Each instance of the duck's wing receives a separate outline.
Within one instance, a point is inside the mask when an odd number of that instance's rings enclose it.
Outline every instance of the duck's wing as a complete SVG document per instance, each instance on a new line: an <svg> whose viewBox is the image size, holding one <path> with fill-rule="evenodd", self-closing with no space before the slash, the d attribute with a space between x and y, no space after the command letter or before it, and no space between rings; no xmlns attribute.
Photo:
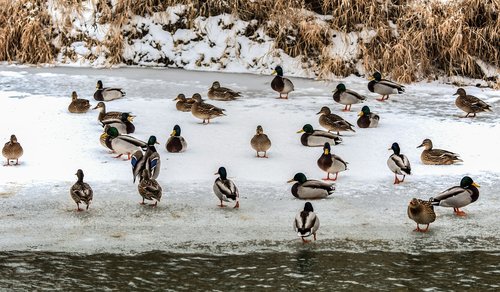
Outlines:
<svg viewBox="0 0 500 292"><path fill-rule="evenodd" d="M300 185L303 187L317 189L321 189L325 190L329 192L333 192L335 189L334 185L332 183L328 183L318 180L308 180L302 184Z"/></svg>
<svg viewBox="0 0 500 292"><path fill-rule="evenodd" d="M122 140L132 144L139 147L144 147L148 144L147 143L132 136L128 135L120 135L116 138L118 138Z"/></svg>
<svg viewBox="0 0 500 292"><path fill-rule="evenodd" d="M402 85L392 81L385 79L383 79L377 83L394 89L397 89L400 93L405 91L405 87Z"/></svg>
<svg viewBox="0 0 500 292"><path fill-rule="evenodd" d="M470 95L466 95L463 99L472 109L476 111L483 110L490 110L490 106L480 99L474 96Z"/></svg>
<svg viewBox="0 0 500 292"><path fill-rule="evenodd" d="M140 150L138 150L133 153L131 157L131 161L133 176L133 180L134 184L137 176L141 177L142 173L142 171L144 168L144 164L145 162L143 152Z"/></svg>
<svg viewBox="0 0 500 292"><path fill-rule="evenodd" d="M149 155L148 158L148 165L151 175L152 178L155 179L159 176L160 169L161 163L160 157L158 152L155 151Z"/></svg>
<svg viewBox="0 0 500 292"><path fill-rule="evenodd" d="M440 193L436 196L429 199L433 204L446 207L450 207L461 206L469 204L472 200L471 198L472 192L459 186L454 186Z"/></svg>
<svg viewBox="0 0 500 292"><path fill-rule="evenodd" d="M366 97L352 90L347 89L345 92L348 94L349 94L355 97L360 101L362 101L366 100Z"/></svg>

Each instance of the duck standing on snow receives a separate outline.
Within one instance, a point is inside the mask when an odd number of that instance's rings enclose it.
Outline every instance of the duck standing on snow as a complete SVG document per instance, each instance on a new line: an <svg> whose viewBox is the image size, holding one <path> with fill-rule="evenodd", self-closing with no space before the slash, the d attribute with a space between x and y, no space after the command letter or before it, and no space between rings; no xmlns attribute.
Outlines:
<svg viewBox="0 0 500 292"><path fill-rule="evenodd" d="M215 81L209 89L208 94L207 93L208 98L212 100L225 101L230 101L235 100L242 95L241 94L240 92L236 92L231 89L223 87L221 87L219 82Z"/></svg>
<svg viewBox="0 0 500 292"><path fill-rule="evenodd" d="M2 150L2 154L7 160L7 164L6 162L5 166L9 166L10 164L10 160L14 160L16 161L14 165L19 165L19 161L18 163L19 158L23 155L23 149L21 145L17 140L17 138L15 135L11 135L10 140L9 142L5 143L5 144Z"/></svg>
<svg viewBox="0 0 500 292"><path fill-rule="evenodd" d="M330 195L334 192L335 188L333 184L317 180L308 180L303 173L296 173L294 178L288 181L288 183L295 182L291 189L292 195L299 199L320 199L325 198Z"/></svg>
<svg viewBox="0 0 500 292"><path fill-rule="evenodd" d="M388 158L387 163L389 168L395 175L394 184L398 184L404 182L405 176L411 174L411 168L410 163L408 159L405 155L400 153L400 148L398 143L393 143L391 147L387 150L393 150L394 153ZM397 175L403 175L403 178L400 180Z"/></svg>
<svg viewBox="0 0 500 292"><path fill-rule="evenodd" d="M114 158L118 158L123 155L127 155L129 161L132 154L139 150L146 147L147 143L132 136L128 135L119 135L117 129L113 127L110 127L107 132L108 135L110 135L111 142L111 149L118 155Z"/></svg>
<svg viewBox="0 0 500 292"><path fill-rule="evenodd" d="M433 145L431 139L424 139L421 145L417 146L417 148L424 147L424 150L421 155L421 160L423 164L430 165L448 165L464 161L459 158L459 154L454 153L446 150L438 149L433 149Z"/></svg>
<svg viewBox="0 0 500 292"><path fill-rule="evenodd" d="M368 84L368 89L372 92L377 93L383 96L377 101L384 101L388 99L390 94L402 94L405 90L404 86L394 82L381 78L381 74L378 72L376 72L368 79L371 80Z"/></svg>
<svg viewBox="0 0 500 292"><path fill-rule="evenodd" d="M77 211L83 211L79 207L80 202L81 203L85 203L86 205L86 210L88 210L90 202L93 198L93 191L89 184L88 184L83 181L84 175L83 171L79 168L75 174L78 178L77 182L70 188L70 195L77 205Z"/></svg>
<svg viewBox="0 0 500 292"><path fill-rule="evenodd" d="M413 198L410 202L407 209L407 213L409 218L413 220L417 223L417 228L413 231L423 232L427 232L430 224L435 221L436 217L433 206L430 201L424 201L420 199ZM427 225L426 229L420 229L419 224L425 224Z"/></svg>
<svg viewBox="0 0 500 292"><path fill-rule="evenodd" d="M162 189L158 182L153 178L152 178L150 173L148 169L143 169L142 172L140 182L138 185L138 191L141 196L143 200L140 204L143 205L145 204L145 199L150 200L155 200L154 204L149 204L153 207L156 207L162 196Z"/></svg>
<svg viewBox="0 0 500 292"><path fill-rule="evenodd" d="M376 128L378 125L380 118L378 115L371 112L368 106L363 106L362 110L358 113L359 119L358 117L357 123L358 127L363 128Z"/></svg>
<svg viewBox="0 0 500 292"><path fill-rule="evenodd" d="M274 71L271 73L278 75L272 80L271 84L271 88L275 91L276 91L280 94L279 98L288 99L288 94L293 91L294 91L294 86L292 82L287 78L283 78L283 70L281 66L276 66Z"/></svg>
<svg viewBox="0 0 500 292"><path fill-rule="evenodd" d="M221 166L215 174L220 176L215 180L213 187L213 191L220 201L220 207L226 207L223 205L223 201L228 202L232 200L236 202L234 208L239 208L240 204L239 203L239 193L238 189L232 180L228 179L226 169Z"/></svg>
<svg viewBox="0 0 500 292"><path fill-rule="evenodd" d="M338 173L347 170L347 165L348 163L338 156L331 153L331 149L330 144L326 142L323 149L323 153L317 161L318 167L327 173L327 177L323 180L329 180L336 181L338 177ZM332 179L329 177L330 173L335 173L335 178Z"/></svg>
<svg viewBox="0 0 500 292"><path fill-rule="evenodd" d="M217 107L210 104L204 103L202 98L200 94L196 93L192 97L195 102L192 106L191 108L191 112L195 117L203 120L203 124L207 123L206 124L210 123L210 119L226 115L222 112L226 110Z"/></svg>
<svg viewBox="0 0 500 292"><path fill-rule="evenodd" d="M342 111L350 111L352 104L360 103L364 101L366 97L361 95L354 91L347 89L343 83L339 83L336 87L335 91L333 91L333 98L335 102L345 105L345 107Z"/></svg>
<svg viewBox="0 0 500 292"><path fill-rule="evenodd" d="M465 118L472 114L475 118L476 113L488 111L492 111L490 106L480 99L476 97L471 95L467 95L465 90L462 88L458 88L456 93L453 95L458 95L455 101L455 105L460 109L466 113Z"/></svg>
<svg viewBox="0 0 500 292"><path fill-rule="evenodd" d="M466 176L461 179L460 186L455 186L448 189L440 193L435 197L429 199L432 204L438 206L447 207L451 207L454 209L454 213L458 216L464 216L467 214L459 209L468 205L478 200L479 196L479 192L478 188L481 187L473 181L469 176Z"/></svg>
<svg viewBox="0 0 500 292"><path fill-rule="evenodd" d="M96 92L94 94L94 99L98 101L109 101L121 98L121 97L125 96L125 92L120 88L104 88L101 80L99 80L98 79L96 88L97 88Z"/></svg>
<svg viewBox="0 0 500 292"><path fill-rule="evenodd" d="M303 210L296 215L294 222L294 229L299 237L300 237L304 243L310 242L304 238L313 235L314 240L316 240L316 232L318 231L320 224L319 219L315 213L312 205L310 202L306 202Z"/></svg>
<svg viewBox="0 0 500 292"><path fill-rule="evenodd" d="M335 114L332 114L330 109L325 106L321 108L321 110L316 114L321 116L319 118L319 123L320 125L328 130L328 132L333 131L337 132L338 136L340 131L350 131L355 132L355 131L352 127L354 126L348 122L341 117Z"/></svg>
<svg viewBox="0 0 500 292"><path fill-rule="evenodd" d="M136 178L142 174L144 169L147 169L151 178L156 179L159 175L161 163L160 157L154 145L159 144L155 136L150 136L147 143L146 147L146 151L143 153L141 149L136 150L132 155L131 160L132 169L133 177L133 182L135 183Z"/></svg>
<svg viewBox="0 0 500 292"><path fill-rule="evenodd" d="M167 151L171 153L175 153L184 152L187 148L187 143L183 137L181 135L181 129L179 125L175 125L171 134L165 145Z"/></svg>
<svg viewBox="0 0 500 292"><path fill-rule="evenodd" d="M75 90L72 93L72 101L68 107L68 111L71 113L86 113L90 107L90 102L86 99L79 99L77 94Z"/></svg>
<svg viewBox="0 0 500 292"><path fill-rule="evenodd" d="M191 98L186 98L184 94L180 93L174 100L174 101L178 101L176 103L176 108L178 111L185 112L191 112L191 108L192 104L194 104L195 101Z"/></svg>
<svg viewBox="0 0 500 292"><path fill-rule="evenodd" d="M97 110L99 111L98 118L97 116L98 121L102 123L103 120L107 120L112 119L118 120L121 119L123 113L121 112L114 111L110 112L106 112L106 106L104 102L99 102L93 109L93 110Z"/></svg>
<svg viewBox="0 0 500 292"><path fill-rule="evenodd" d="M135 127L133 123L132 123L135 116L134 116L129 113L122 113L120 119L111 118L109 119L103 119L101 122L103 127L113 127L117 129L120 135L121 134L130 134L135 132Z"/></svg>
<svg viewBox="0 0 500 292"><path fill-rule="evenodd" d="M326 142L330 143L332 145L337 145L342 142L342 138L334 134L321 130L314 130L310 124L305 124L301 130L297 131L297 133L303 133L301 136L301 141L302 145L310 147L323 147Z"/></svg>
<svg viewBox="0 0 500 292"><path fill-rule="evenodd" d="M271 142L267 135L265 134L264 134L262 126L258 125L256 129L256 133L251 140L250 143L252 147L256 152L256 157L261 158L268 158L267 153L271 146ZM259 155L260 152L264 152L264 155L262 156Z"/></svg>

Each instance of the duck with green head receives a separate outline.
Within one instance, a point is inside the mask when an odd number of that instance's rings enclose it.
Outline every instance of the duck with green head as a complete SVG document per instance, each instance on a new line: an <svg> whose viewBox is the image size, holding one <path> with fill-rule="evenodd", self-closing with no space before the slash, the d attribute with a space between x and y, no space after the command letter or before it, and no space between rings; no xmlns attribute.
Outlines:
<svg viewBox="0 0 500 292"><path fill-rule="evenodd" d="M132 154L131 161L133 177L134 184L137 176L138 177L142 174L144 169L147 169L151 178L156 179L159 175L161 163L160 157L154 145L158 144L156 136L152 135L149 138L146 146L140 148L145 148L145 152L143 153L142 149L138 149Z"/></svg>
<svg viewBox="0 0 500 292"><path fill-rule="evenodd" d="M121 115L120 119L111 118L105 119L104 118L101 122L103 127L107 126L116 128L120 134L130 134L135 132L135 127L133 123L135 116L125 112L120 114Z"/></svg>
<svg viewBox="0 0 500 292"><path fill-rule="evenodd" d="M302 240L305 243L310 242L304 238L312 235L315 241L317 239L316 234L320 226L319 218L315 213L312 204L309 202L305 202L304 209L297 214L294 221L294 229L297 234Z"/></svg>
<svg viewBox="0 0 500 292"><path fill-rule="evenodd" d="M345 107L342 111L350 111L352 104L360 103L367 99L366 98L366 97L361 95L358 93L352 90L347 89L346 86L342 83L341 83L336 86L336 88L333 92L333 98L335 102L345 105Z"/></svg>
<svg viewBox="0 0 500 292"><path fill-rule="evenodd" d="M82 211L79 206L80 203L85 203L86 205L86 210L88 210L90 202L93 198L93 191L89 184L83 181L84 175L83 171L79 168L75 174L78 178L76 183L71 186L70 191L70 195L77 205L77 211Z"/></svg>
<svg viewBox="0 0 500 292"><path fill-rule="evenodd" d="M271 88L279 93L279 99L288 99L288 94L293 91L294 91L294 86L292 82L287 78L283 77L283 70L281 66L276 66L272 74L276 74L275 78L272 80L271 84Z"/></svg>
<svg viewBox="0 0 500 292"><path fill-rule="evenodd" d="M97 89L95 93L94 94L94 99L98 101L109 101L121 98L127 94L120 88L115 88L103 87L103 84L101 80L97 81L96 89Z"/></svg>
<svg viewBox="0 0 500 292"><path fill-rule="evenodd" d="M377 101L384 101L388 99L390 94L402 94L405 90L404 86L389 80L383 79L380 72L376 72L368 79L371 80L368 84L368 89L372 92L379 94L383 96Z"/></svg>
<svg viewBox="0 0 500 292"><path fill-rule="evenodd" d="M181 129L179 125L175 125L171 134L167 141L165 146L167 151L171 153L175 153L184 152L187 148L187 143L183 137L181 135Z"/></svg>
<svg viewBox="0 0 500 292"><path fill-rule="evenodd" d="M301 141L302 145L310 147L323 147L326 142L330 143L330 145L336 145L340 144L343 140L339 136L329 132L321 130L314 130L311 124L305 124L301 130L297 131L297 133L303 133L301 136Z"/></svg>
<svg viewBox="0 0 500 292"><path fill-rule="evenodd" d="M238 189L232 180L227 178L227 172L225 167L220 167L215 174L220 176L214 181L213 190L215 194L220 201L220 207L225 207L222 201L228 202L231 200L236 202L234 208L239 208L240 204L239 203L239 193Z"/></svg>
<svg viewBox="0 0 500 292"><path fill-rule="evenodd" d="M338 177L338 173L347 170L347 165L348 163L338 156L333 154L331 151L330 143L326 142L323 148L323 152L319 159L317 160L317 164L320 169L327 172L327 177L323 180L329 180L336 181ZM334 179L329 177L330 173L335 173Z"/></svg>
<svg viewBox="0 0 500 292"><path fill-rule="evenodd" d="M141 148L146 147L147 143L132 136L128 135L119 135L117 129L111 126L106 133L110 136L111 144L111 149L118 155L114 158L118 158L123 155L127 155L130 161L131 155Z"/></svg>
<svg viewBox="0 0 500 292"><path fill-rule="evenodd" d="M454 209L454 213L458 216L464 216L467 214L463 211L459 209L464 207L478 200L479 196L479 192L478 188L481 187L473 181L471 177L466 176L461 179L460 186L455 186L448 189L440 193L435 197L429 199L434 206L451 207Z"/></svg>
<svg viewBox="0 0 500 292"><path fill-rule="evenodd" d="M156 208L158 202L160 202L162 195L162 189L160 185L156 180L157 179L152 178L150 173L148 169L143 169L141 175L140 183L138 185L138 191L142 198L142 202L140 202L141 205L145 205L145 200L154 200L154 203L149 205Z"/></svg>
<svg viewBox="0 0 500 292"><path fill-rule="evenodd" d="M405 155L400 153L400 148L398 143L393 143L392 146L387 150L393 150L393 154L388 158L387 162L388 168L395 174L394 184L398 184L404 182L405 176L411 174L411 167L410 163L408 159ZM397 175L403 175L403 178L400 180Z"/></svg>
<svg viewBox="0 0 500 292"><path fill-rule="evenodd" d="M334 185L332 183L328 183L318 180L308 180L306 176L302 173L296 173L294 177L287 182L290 183L295 182L291 189L291 192L293 196L299 199L320 199L325 198L333 193L335 189Z"/></svg>
<svg viewBox="0 0 500 292"><path fill-rule="evenodd" d="M363 106L362 110L358 113L359 119L358 117L357 123L358 127L363 128L376 128L378 125L380 118L378 115L371 112L369 107L367 106Z"/></svg>

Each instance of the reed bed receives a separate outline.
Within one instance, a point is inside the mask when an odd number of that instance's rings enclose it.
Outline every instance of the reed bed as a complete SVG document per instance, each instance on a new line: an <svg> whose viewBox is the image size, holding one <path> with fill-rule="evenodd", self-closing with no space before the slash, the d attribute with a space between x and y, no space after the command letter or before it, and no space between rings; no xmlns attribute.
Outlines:
<svg viewBox="0 0 500 292"><path fill-rule="evenodd" d="M487 79L499 86L499 80L485 75L478 64L478 59L498 69L500 65L500 0L463 0L459 1L409 0L376 1L370 0L227 0L198 1L192 0L90 0L95 24L109 24L110 26L104 41L98 42L82 32L80 36L69 33L74 29L71 18L55 19L48 9L57 9L67 16L71 12L81 14L84 9L82 0L0 0L0 60L35 64L53 62L62 49L78 39L100 46L105 52L109 64L131 63L123 58L124 43L142 35L129 26L134 16L151 17L162 20L157 16L173 6L182 4L185 9L177 23L162 23L164 30L174 33L179 28L196 29L196 18L228 14L251 23L247 30L253 32L259 27L274 40L274 49L283 51L292 57L297 57L321 78L333 75L340 76L357 73L356 62L361 62L365 72L381 71L385 75L405 83L429 78L429 76L454 75ZM333 37L336 33L347 34L365 30L374 31L375 35L358 41L356 55L347 58L330 54L337 44Z"/></svg>

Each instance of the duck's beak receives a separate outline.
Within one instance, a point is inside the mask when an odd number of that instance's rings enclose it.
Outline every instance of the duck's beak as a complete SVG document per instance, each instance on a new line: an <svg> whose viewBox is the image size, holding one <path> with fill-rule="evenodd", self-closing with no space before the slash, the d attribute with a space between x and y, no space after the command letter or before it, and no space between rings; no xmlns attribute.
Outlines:
<svg viewBox="0 0 500 292"><path fill-rule="evenodd" d="M359 118L360 117L364 115L364 113L362 111L358 113Z"/></svg>
<svg viewBox="0 0 500 292"><path fill-rule="evenodd" d="M337 89L336 89L331 92L335 93L339 90Z"/></svg>
<svg viewBox="0 0 500 292"><path fill-rule="evenodd" d="M275 70L273 70L271 74L273 75L277 74L277 71Z"/></svg>
<svg viewBox="0 0 500 292"><path fill-rule="evenodd" d="M176 132L177 131L173 130L170 135L171 137L174 136L175 136Z"/></svg>
<svg viewBox="0 0 500 292"><path fill-rule="evenodd" d="M425 146L422 144L418 146L415 148L419 148Z"/></svg>
<svg viewBox="0 0 500 292"><path fill-rule="evenodd" d="M387 150L392 150L392 148L388 148Z"/></svg>
<svg viewBox="0 0 500 292"><path fill-rule="evenodd" d="M173 99L173 101L177 101L178 99L178 97L177 97Z"/></svg>
<svg viewBox="0 0 500 292"><path fill-rule="evenodd" d="M474 182L473 181L472 185L478 188L481 186L476 183Z"/></svg>
<svg viewBox="0 0 500 292"><path fill-rule="evenodd" d="M133 121L136 116L130 115L127 117L127 119L129 122L133 122Z"/></svg>
<svg viewBox="0 0 500 292"><path fill-rule="evenodd" d="M296 181L293 179L291 179L287 181L287 183L291 183Z"/></svg>
<svg viewBox="0 0 500 292"><path fill-rule="evenodd" d="M316 113L316 115L322 114L322 111L318 111L320 112Z"/></svg>
<svg viewBox="0 0 500 292"><path fill-rule="evenodd" d="M367 80L371 80L369 81L376 79L372 76L371 76L367 78L369 79Z"/></svg>
<svg viewBox="0 0 500 292"><path fill-rule="evenodd" d="M306 132L302 129L296 132L297 133L302 133Z"/></svg>
<svg viewBox="0 0 500 292"><path fill-rule="evenodd" d="M94 110L98 108L98 105L97 105L93 108L92 109Z"/></svg>
<svg viewBox="0 0 500 292"><path fill-rule="evenodd" d="M215 172L214 175L218 175L218 172Z"/></svg>
<svg viewBox="0 0 500 292"><path fill-rule="evenodd" d="M324 149L324 155L329 155L329 150L328 149Z"/></svg>

